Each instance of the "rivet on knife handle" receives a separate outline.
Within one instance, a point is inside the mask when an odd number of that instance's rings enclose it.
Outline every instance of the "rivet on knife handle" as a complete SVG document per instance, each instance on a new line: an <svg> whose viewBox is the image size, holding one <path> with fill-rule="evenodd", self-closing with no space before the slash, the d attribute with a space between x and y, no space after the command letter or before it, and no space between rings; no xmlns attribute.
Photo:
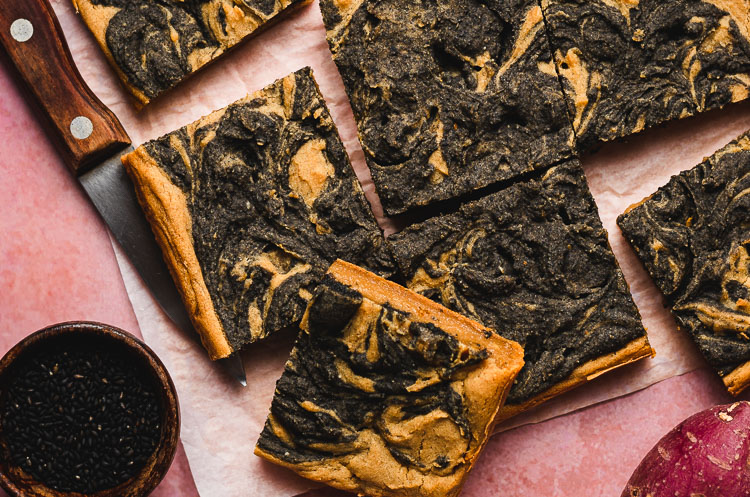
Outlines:
<svg viewBox="0 0 750 497"><path fill-rule="evenodd" d="M23 80L25 88L33 97L68 167L77 175L130 143L130 139L115 116L105 107L84 82L73 61L61 29L48 0L0 0L0 42Z"/></svg>

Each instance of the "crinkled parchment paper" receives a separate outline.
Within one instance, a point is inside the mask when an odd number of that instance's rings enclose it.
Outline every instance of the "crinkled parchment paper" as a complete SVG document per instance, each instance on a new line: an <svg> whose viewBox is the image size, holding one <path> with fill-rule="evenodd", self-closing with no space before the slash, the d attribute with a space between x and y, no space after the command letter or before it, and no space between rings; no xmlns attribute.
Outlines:
<svg viewBox="0 0 750 497"><path fill-rule="evenodd" d="M180 333L168 322L119 248L115 247L123 277L145 339L163 359L177 384L183 415L182 439L201 497L292 496L312 486L289 471L267 464L251 453L264 422L277 380L292 345L293 336L279 336L251 347L243 355L250 385L243 390L206 359L206 354L195 340ZM699 367L703 363L688 339L677 331L673 320L662 306L661 297L616 227L615 218L629 205L644 198L666 182L672 174L691 167L750 127L750 106L743 104L644 133L627 141L608 145L582 159L614 251L629 283L658 356L614 371L533 411L508 421L501 429L541 421L632 392ZM384 219L356 135L356 129L339 75L331 59L317 1L241 47L142 111L137 113L68 0L52 0L79 68L94 91L120 118L136 145L169 132L307 65L312 67L365 191L382 226L390 233L395 225Z"/></svg>

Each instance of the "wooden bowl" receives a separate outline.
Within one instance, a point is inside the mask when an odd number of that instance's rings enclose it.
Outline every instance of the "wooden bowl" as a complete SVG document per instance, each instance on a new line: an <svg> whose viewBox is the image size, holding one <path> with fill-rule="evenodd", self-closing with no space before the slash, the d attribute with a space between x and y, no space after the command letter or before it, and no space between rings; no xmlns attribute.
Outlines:
<svg viewBox="0 0 750 497"><path fill-rule="evenodd" d="M148 379L153 380L159 400L162 414L160 439L154 452L137 475L115 487L89 494L54 490L37 481L21 468L13 463L0 425L0 486L14 497L139 497L148 496L164 477L170 467L178 444L180 424L178 401L174 385L164 365L150 348L129 333L108 325L90 322L69 322L56 325L37 331L17 344L0 361L0 399L2 399L17 367L35 354L63 344L71 345L82 339L89 345L94 344L138 364Z"/></svg>

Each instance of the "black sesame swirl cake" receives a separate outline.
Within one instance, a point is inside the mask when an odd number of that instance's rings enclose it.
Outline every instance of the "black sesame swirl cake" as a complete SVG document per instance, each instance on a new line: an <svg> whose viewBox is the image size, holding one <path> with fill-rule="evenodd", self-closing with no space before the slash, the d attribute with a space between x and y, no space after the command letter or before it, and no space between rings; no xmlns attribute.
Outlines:
<svg viewBox="0 0 750 497"><path fill-rule="evenodd" d="M458 211L415 224L388 239L409 288L475 320L523 346L525 365L518 377L499 416L507 418L547 400L610 370L653 354L637 309L610 246L580 164L573 159L541 174L464 205Z"/></svg>
<svg viewBox="0 0 750 497"><path fill-rule="evenodd" d="M311 0L71 0L126 87L140 103L145 104L245 39L256 34L285 13L307 4Z"/></svg>
<svg viewBox="0 0 750 497"><path fill-rule="evenodd" d="M542 0L550 41L579 146L583 150L597 143L626 136L666 121L685 117L746 99L750 93L750 0Z"/></svg>
<svg viewBox="0 0 750 497"><path fill-rule="evenodd" d="M483 326L413 292L346 262L335 261L306 311L301 332L278 384L268 417L254 453L314 480L361 495L399 497L455 497L492 431L495 416L523 363L520 345L500 337Z"/></svg>
<svg viewBox="0 0 750 497"><path fill-rule="evenodd" d="M386 277L396 271L379 229L309 68L305 68L189 125L143 145L123 158L140 200L194 324L213 359L224 357L245 345L299 321L317 283L332 262L338 258L362 265Z"/></svg>
<svg viewBox="0 0 750 497"><path fill-rule="evenodd" d="M390 215L462 195L482 187L551 165L572 156L574 136L548 44L541 8L536 0L507 0L490 2L482 0L320 0L329 45L351 103L364 153L384 209Z"/></svg>
<svg viewBox="0 0 750 497"><path fill-rule="evenodd" d="M694 168L677 175L650 197L632 207L616 221L663 295L680 328L688 332L709 363L719 374L730 393L737 395L750 384L750 131L726 146Z"/></svg>

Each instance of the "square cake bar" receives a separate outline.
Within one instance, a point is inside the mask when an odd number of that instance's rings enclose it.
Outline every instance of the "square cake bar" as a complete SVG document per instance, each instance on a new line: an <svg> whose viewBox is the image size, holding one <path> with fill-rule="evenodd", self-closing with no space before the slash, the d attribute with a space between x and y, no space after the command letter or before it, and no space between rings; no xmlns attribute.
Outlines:
<svg viewBox="0 0 750 497"><path fill-rule="evenodd" d="M576 159L550 169L535 179L529 179L462 206L458 211L416 224L388 239L409 288L483 324L502 336L523 345L525 365L499 415L501 420L532 407L614 368L653 354L637 309L610 247L582 169Z"/></svg>
<svg viewBox="0 0 750 497"><path fill-rule="evenodd" d="M168 1L146 0L71 0L125 86L140 103L144 105L245 39L260 32L283 14L307 4L311 0L172 0Z"/></svg>
<svg viewBox="0 0 750 497"><path fill-rule="evenodd" d="M662 293L680 328L688 332L712 367L717 371L730 393L737 395L750 384L750 131L723 148L694 168L673 177L665 186L618 218L618 224Z"/></svg>
<svg viewBox="0 0 750 497"><path fill-rule="evenodd" d="M185 127L147 143L123 158L141 203L196 328L212 359L226 357L243 346L299 321L317 283L334 260L340 258L363 265L387 277L395 272L394 264L309 67L305 68Z"/></svg>
<svg viewBox="0 0 750 497"><path fill-rule="evenodd" d="M306 311L301 332L277 386L270 412L254 453L313 480L363 495L397 497L452 497L458 494L467 475L492 431L494 418L523 363L521 346L496 335L484 327L402 287L343 261L335 261Z"/></svg>
<svg viewBox="0 0 750 497"><path fill-rule="evenodd" d="M366 0L354 2L320 0L329 45L351 103L365 157L385 211L391 215L468 193L474 190L571 157L574 136L549 48L541 9L536 0L506 0L498 2L475 0Z"/></svg>
<svg viewBox="0 0 750 497"><path fill-rule="evenodd" d="M580 150L585 150L599 142L626 136L666 121L689 116L747 98L750 93L750 0L541 0L557 69L561 79Z"/></svg>

